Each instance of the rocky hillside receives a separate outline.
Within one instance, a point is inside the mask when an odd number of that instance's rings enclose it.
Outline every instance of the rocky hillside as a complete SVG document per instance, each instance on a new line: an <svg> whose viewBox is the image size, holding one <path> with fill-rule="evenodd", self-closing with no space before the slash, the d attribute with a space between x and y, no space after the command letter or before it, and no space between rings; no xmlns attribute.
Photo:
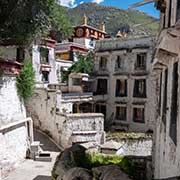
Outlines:
<svg viewBox="0 0 180 180"><path fill-rule="evenodd" d="M158 21L154 22L150 24L146 24L146 23L151 22L156 20L156 19L144 13L137 11L128 11L113 7L99 5L95 3L84 3L74 8L68 8L67 7L66 12L71 21L73 25L77 25L82 24L82 17L85 13L87 17L88 15L88 24L96 27L99 28L99 24L102 22L106 22L106 29L107 33L113 36L119 31L117 30L124 30L132 35L145 35L156 34L159 26Z"/></svg>

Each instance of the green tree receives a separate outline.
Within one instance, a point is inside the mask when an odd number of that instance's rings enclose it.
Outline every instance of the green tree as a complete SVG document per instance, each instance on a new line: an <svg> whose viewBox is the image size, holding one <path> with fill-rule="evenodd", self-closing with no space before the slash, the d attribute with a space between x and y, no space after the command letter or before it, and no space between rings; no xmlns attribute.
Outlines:
<svg viewBox="0 0 180 180"><path fill-rule="evenodd" d="M65 14L65 11L63 7L58 5L55 5L54 8L53 12L52 10L51 21L52 26L51 29L51 36L57 40L59 41L66 38L71 37L73 30L73 28L68 18Z"/></svg>
<svg viewBox="0 0 180 180"><path fill-rule="evenodd" d="M32 39L45 33L48 33L50 29L55 25L58 30L65 31L61 33L63 33L67 34L67 31L65 29L69 27L70 25L67 19L64 15L62 11L60 11L60 8L56 1L57 0L1 0L0 3L0 42L9 40L13 41L17 44L23 45L28 43L32 41Z"/></svg>
<svg viewBox="0 0 180 180"><path fill-rule="evenodd" d="M86 55L79 54L77 55L78 61L76 61L70 68L69 67L67 71L62 73L61 75L62 77L62 81L64 81L68 79L68 75L72 73L85 73L90 75L93 71L93 69L94 61L93 63L94 55L92 51L91 51Z"/></svg>

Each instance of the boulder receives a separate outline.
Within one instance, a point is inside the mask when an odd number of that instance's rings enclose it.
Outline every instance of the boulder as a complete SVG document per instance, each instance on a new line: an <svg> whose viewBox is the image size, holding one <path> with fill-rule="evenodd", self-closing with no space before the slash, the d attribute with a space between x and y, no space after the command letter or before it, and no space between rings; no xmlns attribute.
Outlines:
<svg viewBox="0 0 180 180"><path fill-rule="evenodd" d="M71 147L66 149L61 153L60 154L57 158L52 171L52 179L56 180L58 177L58 180L61 180L60 177L62 178L67 172L70 169L76 167L81 167L82 164L85 158L85 153L86 149L83 147L77 144Z"/></svg>
<svg viewBox="0 0 180 180"><path fill-rule="evenodd" d="M103 166L97 167L92 169L93 173L93 175L96 179L101 180L131 180L128 176L128 175L123 172L119 166L115 165L106 165L108 166Z"/></svg>
<svg viewBox="0 0 180 180"><path fill-rule="evenodd" d="M63 180L93 180L93 178L89 170L83 168L75 167L77 168L73 168L68 171L66 171L68 172L64 175Z"/></svg>

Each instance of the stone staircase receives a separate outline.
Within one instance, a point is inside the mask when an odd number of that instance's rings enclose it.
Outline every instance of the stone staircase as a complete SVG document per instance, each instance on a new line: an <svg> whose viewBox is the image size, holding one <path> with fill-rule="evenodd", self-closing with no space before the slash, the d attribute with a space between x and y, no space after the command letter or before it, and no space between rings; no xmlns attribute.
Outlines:
<svg viewBox="0 0 180 180"><path fill-rule="evenodd" d="M43 145L38 141L33 141L35 142L31 143L30 150L30 158L36 160L34 161L38 161L51 162L52 160L51 154L47 151L43 151L41 147Z"/></svg>

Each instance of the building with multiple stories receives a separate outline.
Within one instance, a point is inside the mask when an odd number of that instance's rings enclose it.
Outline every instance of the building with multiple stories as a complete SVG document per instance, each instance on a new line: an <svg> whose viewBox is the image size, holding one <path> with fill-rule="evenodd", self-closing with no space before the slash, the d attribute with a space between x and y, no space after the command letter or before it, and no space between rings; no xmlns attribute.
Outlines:
<svg viewBox="0 0 180 180"><path fill-rule="evenodd" d="M65 41L60 43L57 43L55 48L56 60L56 72L59 82L62 82L62 76L63 72L67 71L68 68L71 67L74 62L78 61L78 56L79 54L84 55L88 54L87 53L95 48L95 42L101 39L104 39L107 34L105 31L105 25L104 23L100 24L100 28L98 29L88 25L87 20L87 18L84 14L82 21L82 25L75 26L74 29L74 33L70 42Z"/></svg>
<svg viewBox="0 0 180 180"><path fill-rule="evenodd" d="M85 14L83 17L83 24L75 27L74 28L73 42L80 44L85 45L86 48L90 49L94 49L95 47L95 43L97 40L104 39L107 34L105 30L105 24L103 23L101 23L99 29L96 28L88 25L88 20Z"/></svg>
<svg viewBox="0 0 180 180"><path fill-rule="evenodd" d="M56 41L55 41L51 39L43 39L35 41L32 47L32 62L35 73L35 78L37 86L38 84L42 84L45 85L54 83L58 83L58 78L56 72L55 52L55 47Z"/></svg>
<svg viewBox="0 0 180 180"><path fill-rule="evenodd" d="M121 130L143 132L152 131L154 128L154 123L156 106L155 99L156 82L155 78L152 73L152 59L154 43L155 38L151 37L140 37L142 38L127 39L107 39L96 42L94 68L94 72L95 80L94 91L95 111L103 113L105 117L105 124L109 125L113 125L114 129Z"/></svg>
<svg viewBox="0 0 180 180"><path fill-rule="evenodd" d="M156 123L155 145L153 150L154 158L154 179L177 179L180 175L180 127L180 109L179 105L180 99L180 91L179 86L180 82L179 73L180 66L179 62L180 52L180 31L179 27L180 13L180 0L164 0L162 1L157 1L156 4L161 13L160 26L160 31L156 48L156 52L154 62L154 70L157 74L159 81L158 92L158 107Z"/></svg>

